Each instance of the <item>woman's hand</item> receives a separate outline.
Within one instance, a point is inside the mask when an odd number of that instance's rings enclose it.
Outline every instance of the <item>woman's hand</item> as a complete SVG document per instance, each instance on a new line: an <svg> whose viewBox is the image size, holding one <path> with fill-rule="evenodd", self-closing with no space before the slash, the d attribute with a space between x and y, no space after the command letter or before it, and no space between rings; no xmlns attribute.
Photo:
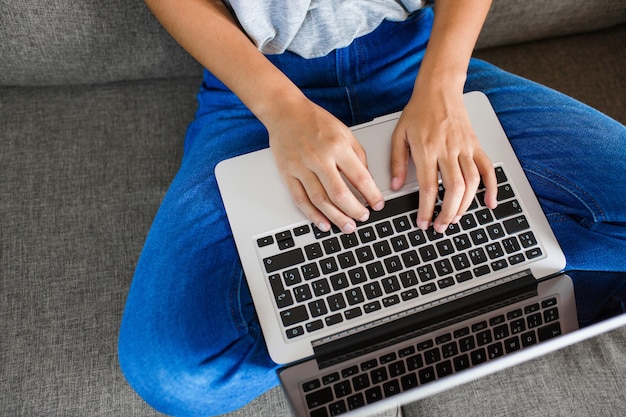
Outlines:
<svg viewBox="0 0 626 417"><path fill-rule="evenodd" d="M419 208L417 218L417 226L422 229L428 228L433 218L434 209L438 194L438 173L440 173L445 192L440 212L432 225L437 232L443 233L450 223L457 223L470 205L482 178L486 188L485 202L489 208L496 208L497 182L492 164L483 150L474 132L463 102L462 93L453 91L449 88L438 89L435 82L423 88L416 88L411 99L403 112L392 138L392 189L399 189L406 182L408 157L412 157L416 167L419 190Z"/></svg>
<svg viewBox="0 0 626 417"><path fill-rule="evenodd" d="M343 177L360 193L374 210L380 210L384 205L383 197L367 168L365 152L350 130L341 122L325 110L306 99L298 99L296 103L286 103L280 118L265 124L269 131L270 147L282 177L297 205L320 230L325 231L330 230L330 223L337 225L345 234L354 232L356 225L355 220L364 221L369 218L369 211L357 198L346 184Z"/></svg>
<svg viewBox="0 0 626 417"><path fill-rule="evenodd" d="M406 181L408 157L412 157L415 162L420 193L417 226L425 230L432 220L438 192L438 173L440 173L445 192L441 210L433 224L435 231L442 233L450 223L457 222L470 205L482 177L486 189L485 202L490 209L496 207L497 183L494 169L476 137L463 102L463 90L469 63L475 43L490 6L492 0L438 0L435 4L435 15L431 36L414 87L412 96L404 110L392 138L392 189L399 189Z"/></svg>

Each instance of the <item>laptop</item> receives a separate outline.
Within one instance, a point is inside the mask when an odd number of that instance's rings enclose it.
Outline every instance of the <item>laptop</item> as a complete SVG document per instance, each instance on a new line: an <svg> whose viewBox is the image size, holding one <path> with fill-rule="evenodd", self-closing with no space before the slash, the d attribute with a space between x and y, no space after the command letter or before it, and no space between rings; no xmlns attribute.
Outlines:
<svg viewBox="0 0 626 417"><path fill-rule="evenodd" d="M384 210L372 213L352 234L342 234L337 228L324 233L311 224L294 204L277 171L269 148L223 161L216 168L217 181L270 356L276 363L284 365L278 375L296 416L364 415L416 400L602 332L625 323L626 319L573 333L578 327L572 280L562 272L566 260L486 95L474 91L463 96L476 134L495 167L498 180L498 207L492 211L484 205L482 188L462 220L443 233L419 230L415 224L419 191L415 180L396 191L390 190L390 139L400 112L352 128L355 135L367 152L369 168L386 201ZM413 166L407 178L416 178ZM440 188L440 203L446 189Z"/></svg>

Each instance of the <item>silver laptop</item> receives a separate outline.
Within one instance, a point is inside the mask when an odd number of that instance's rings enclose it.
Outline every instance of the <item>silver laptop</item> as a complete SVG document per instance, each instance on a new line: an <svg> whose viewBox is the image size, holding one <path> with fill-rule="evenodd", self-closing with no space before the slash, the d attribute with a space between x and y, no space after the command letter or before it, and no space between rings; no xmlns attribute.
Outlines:
<svg viewBox="0 0 626 417"><path fill-rule="evenodd" d="M497 118L485 94L473 92L463 96L476 134L496 168L499 206L492 211L485 206L480 189L466 216L442 234L417 229L415 225L419 190L416 182L408 183L399 191L390 190L390 138L400 113L393 114L353 128L354 133L367 152L369 169L386 200L385 209L371 213L369 221L358 224L356 232L348 235L335 230L324 233L311 224L296 207L281 180L270 151L262 150L221 162L216 170L219 187L270 356L277 363L287 365L278 373L296 416L365 415L383 408L413 401L576 341L556 337L578 329L572 281L561 273L566 260ZM414 167L407 178L415 178Z"/></svg>

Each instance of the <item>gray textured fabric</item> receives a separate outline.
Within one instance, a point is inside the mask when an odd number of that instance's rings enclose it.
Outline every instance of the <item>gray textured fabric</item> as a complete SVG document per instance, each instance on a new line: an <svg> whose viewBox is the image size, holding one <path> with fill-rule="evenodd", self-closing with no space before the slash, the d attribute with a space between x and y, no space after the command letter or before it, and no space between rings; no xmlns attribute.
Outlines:
<svg viewBox="0 0 626 417"><path fill-rule="evenodd" d="M534 40L586 32L609 27L626 21L626 2L622 0L596 0L592 1L582 0L538 0L504 1L494 0L477 44L478 49L495 46L526 42Z"/></svg>
<svg viewBox="0 0 626 417"><path fill-rule="evenodd" d="M136 260L158 205L178 166L185 127L195 111L194 96L199 80L127 84L94 88L4 88L0 92L0 266L0 416L108 416L152 415L152 411L128 387L118 369L116 347L119 322Z"/></svg>
<svg viewBox="0 0 626 417"><path fill-rule="evenodd" d="M179 163L184 132L196 108L194 96L199 84L199 67L176 46L139 0L97 0L45 2L0 0L0 84L96 83L144 78L168 78L193 74L193 78L126 82L104 85L0 88L0 340L0 416L158 416L132 392L120 373L116 356L117 331L128 287L148 228ZM623 381L626 349L624 331L619 331L537 360L404 408L406 416L451 415L625 415ZM617 120L626 121L625 48L626 25L600 33L482 51L480 55L506 68L554 86L614 116ZM584 16L567 15L565 22L578 22L580 27L567 27L571 32L622 19L623 1L591 2L568 0L547 2L552 6L577 3ZM492 42L507 40L506 24L516 28L533 21L534 11L521 6L537 7L538 0L494 2L494 17L500 8L523 15L516 23L512 17L485 28ZM285 400L280 390L275 388L232 416L289 416ZM533 24L564 27L558 18L539 16ZM516 403L508 401L517 392Z"/></svg>
<svg viewBox="0 0 626 417"><path fill-rule="evenodd" d="M354 39L372 32L384 20L403 21L413 12L422 7L421 0L301 0L274 0L257 3L244 0L226 0L239 22L250 38L261 51L268 54L279 54L288 50L306 58L312 58L324 56L335 49L349 45Z"/></svg>
<svg viewBox="0 0 626 417"><path fill-rule="evenodd" d="M192 76L199 71L200 66L176 44L153 17L141 0L96 0L44 2L37 0L0 0L0 85L38 85L83 84L132 80ZM626 21L626 3L622 0L561 0L557 1L526 0L520 1L495 1L480 39L479 48L599 29Z"/></svg>
<svg viewBox="0 0 626 417"><path fill-rule="evenodd" d="M626 23L600 32L569 36L564 44L563 39L556 38L509 47L504 46L477 51L474 55L500 67L563 92L599 110L626 125L626 78L623 74L626 67Z"/></svg>
<svg viewBox="0 0 626 417"><path fill-rule="evenodd" d="M132 80L192 76L200 70L199 65L173 41L152 15L142 0L84 0L78 1L0 0L0 85L46 85L99 83Z"/></svg>

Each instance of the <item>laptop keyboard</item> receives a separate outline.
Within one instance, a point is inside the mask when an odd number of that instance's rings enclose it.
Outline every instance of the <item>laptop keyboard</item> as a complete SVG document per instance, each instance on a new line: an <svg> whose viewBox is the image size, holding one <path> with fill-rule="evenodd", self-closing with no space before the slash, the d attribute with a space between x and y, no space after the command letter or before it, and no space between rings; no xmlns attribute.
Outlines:
<svg viewBox="0 0 626 417"><path fill-rule="evenodd" d="M416 227L418 191L386 201L384 210L377 212L372 211L367 222L357 224L357 230L351 234L343 234L337 229L324 233L311 224L303 224L257 238L257 250L263 263L280 317L286 339L290 340L334 326L467 281L476 280L494 271L500 271L542 257L543 253L503 168L498 166L496 170L498 181L498 207L492 211L484 205L484 188L480 188L470 208L458 224L450 225L445 233L439 234L431 227L424 232ZM435 217L442 202L445 191L441 186Z"/></svg>
<svg viewBox="0 0 626 417"><path fill-rule="evenodd" d="M489 313L441 330L430 337L406 342L398 348L381 355L368 355L358 364L351 365L342 369L336 368L324 375L301 384L301 389L311 417L321 417L334 416L367 405L446 376L552 338L561 334L557 297L553 296L538 302L534 301Z"/></svg>

